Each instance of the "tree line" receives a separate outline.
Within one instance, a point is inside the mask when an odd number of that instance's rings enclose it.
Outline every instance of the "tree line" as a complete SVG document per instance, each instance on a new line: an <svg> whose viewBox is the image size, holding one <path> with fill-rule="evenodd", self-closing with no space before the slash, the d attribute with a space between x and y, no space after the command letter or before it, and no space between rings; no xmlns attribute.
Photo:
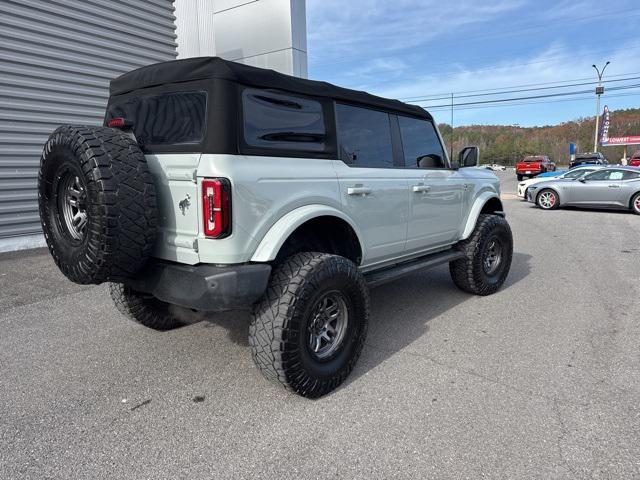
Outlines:
<svg viewBox="0 0 640 480"><path fill-rule="evenodd" d="M595 117L588 117L553 125L534 127L521 127L514 125L476 125L457 127L453 129L453 153L457 152L465 146L475 145L480 147L482 163L495 163L505 165L513 165L526 155L547 155L558 164L566 166L569 162L569 142L575 143L577 153L593 151ZM609 137L636 135L640 135L640 108L611 111ZM618 163L623 155L623 146L599 147L599 149L611 163ZM448 149L451 145L451 126L445 123L438 126ZM640 149L640 146L629 146L628 155L630 156L636 149Z"/></svg>

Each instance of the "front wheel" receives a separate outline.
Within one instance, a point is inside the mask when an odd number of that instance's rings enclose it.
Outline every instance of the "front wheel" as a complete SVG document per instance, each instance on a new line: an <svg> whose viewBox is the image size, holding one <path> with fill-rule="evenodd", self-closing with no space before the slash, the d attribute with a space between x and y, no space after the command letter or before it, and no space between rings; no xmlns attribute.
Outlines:
<svg viewBox="0 0 640 480"><path fill-rule="evenodd" d="M326 394L338 387L352 370L361 352L367 331L369 310L369 295L364 279L354 263L343 257L320 253L300 253L290 257L275 269L264 297L255 305L249 333L249 341L255 363L264 376L304 397L316 398Z"/></svg>
<svg viewBox="0 0 640 480"><path fill-rule="evenodd" d="M640 192L638 192L638 193L634 195L631 201L631 208L632 212L638 215L640 215Z"/></svg>
<svg viewBox="0 0 640 480"><path fill-rule="evenodd" d="M536 202L539 207L545 210L550 210L559 208L559 200L558 196L556 192L550 189L543 190L537 195Z"/></svg>
<svg viewBox="0 0 640 480"><path fill-rule="evenodd" d="M509 272L513 254L513 242L512 233L508 223L504 218L497 215L481 214L478 219L475 230L469 238L458 243L456 247L466 255L462 258L450 263L450 274L457 287L464 291L483 296L495 293L503 284Z"/></svg>

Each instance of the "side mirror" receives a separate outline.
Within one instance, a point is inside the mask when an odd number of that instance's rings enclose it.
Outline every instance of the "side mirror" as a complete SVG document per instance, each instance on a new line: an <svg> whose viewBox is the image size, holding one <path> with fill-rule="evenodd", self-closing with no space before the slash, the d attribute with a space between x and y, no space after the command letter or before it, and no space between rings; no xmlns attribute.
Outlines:
<svg viewBox="0 0 640 480"><path fill-rule="evenodd" d="M479 164L479 160L480 156L479 147L475 146L470 146L462 149L458 156L458 168L475 167Z"/></svg>
<svg viewBox="0 0 640 480"><path fill-rule="evenodd" d="M583 177L578 179L580 181L578 182L585 183L586 183L587 179Z"/></svg>

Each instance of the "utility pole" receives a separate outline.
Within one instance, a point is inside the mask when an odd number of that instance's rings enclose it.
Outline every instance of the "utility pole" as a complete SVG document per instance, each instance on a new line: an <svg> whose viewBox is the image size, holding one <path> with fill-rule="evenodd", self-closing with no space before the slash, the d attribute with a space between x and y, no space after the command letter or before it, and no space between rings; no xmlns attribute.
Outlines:
<svg viewBox="0 0 640 480"><path fill-rule="evenodd" d="M596 95L597 99L596 104L596 108L594 144L594 152L598 152L598 142L599 126L600 104L600 97L604 92L604 88L602 85L602 79L604 72L606 68L610 63L608 60L600 72L598 68L595 64L591 66L596 70L598 77L598 85L596 88Z"/></svg>
<svg viewBox="0 0 640 480"><path fill-rule="evenodd" d="M517 130L520 126L521 125L516 123L512 125L513 147L514 145L513 160L513 165L517 165L516 164L518 160L518 153L517 148L518 144L517 139Z"/></svg>
<svg viewBox="0 0 640 480"><path fill-rule="evenodd" d="M450 158L452 162L453 160L453 148L454 136L453 138L454 130L454 94L452 91L451 96L451 129L450 150Z"/></svg>

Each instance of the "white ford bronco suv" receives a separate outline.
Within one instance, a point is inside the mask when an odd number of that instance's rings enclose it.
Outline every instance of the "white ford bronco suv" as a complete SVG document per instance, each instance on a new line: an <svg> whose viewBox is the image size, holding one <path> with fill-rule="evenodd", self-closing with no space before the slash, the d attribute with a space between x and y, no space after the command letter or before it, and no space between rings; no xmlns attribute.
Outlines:
<svg viewBox="0 0 640 480"><path fill-rule="evenodd" d="M511 230L504 217L497 177L478 167L478 148L466 147L455 162L449 158L432 117L422 108L325 83L297 78L212 57L171 61L141 68L112 80L104 126L61 126L52 133L43 150L39 175L39 203L41 220L49 250L60 270L72 281L83 284L109 283L114 301L121 312L147 327L165 331L183 324L172 305L203 311L252 310L249 342L254 360L265 376L306 397L318 397L338 387L352 369L364 345L369 313L369 288L418 270L448 263L454 285L472 294L487 295L498 291L510 269L513 246Z"/></svg>

